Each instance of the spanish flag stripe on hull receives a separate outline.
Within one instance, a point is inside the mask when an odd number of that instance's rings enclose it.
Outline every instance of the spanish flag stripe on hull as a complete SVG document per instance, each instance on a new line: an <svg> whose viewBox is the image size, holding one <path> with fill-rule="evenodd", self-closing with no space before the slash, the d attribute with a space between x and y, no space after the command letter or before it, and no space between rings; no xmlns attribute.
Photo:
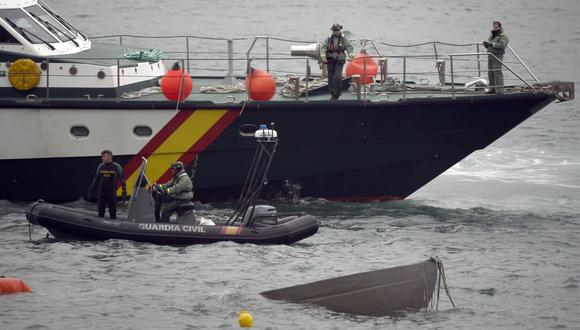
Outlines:
<svg viewBox="0 0 580 330"><path fill-rule="evenodd" d="M207 148L238 116L240 112L231 110L226 112L223 116L218 119L216 123L212 126L207 131L196 143L191 146L191 148L181 155L178 160L185 164L186 166L192 162L199 153ZM171 179L172 174L170 169L168 167L165 173L159 178L158 182L165 182Z"/></svg>
<svg viewBox="0 0 580 330"><path fill-rule="evenodd" d="M138 168L141 163L141 157L148 158L147 177L153 182L164 182L171 179L170 165L176 160L180 160L187 166L195 157L199 153L212 143L238 115L239 111L227 110L198 110L194 111L180 111L147 143L137 155L130 160L125 167L125 176L127 180L127 192L131 195Z"/></svg>
<svg viewBox="0 0 580 330"><path fill-rule="evenodd" d="M220 234L225 235L238 235L241 233L242 229L241 227L227 226L221 227Z"/></svg>
<svg viewBox="0 0 580 330"><path fill-rule="evenodd" d="M132 158L124 167L124 173L126 178L131 175L138 169L141 164L141 157L147 158L178 128L179 128L182 123L194 113L191 111L179 111L175 116L171 118L163 128L140 150L135 157Z"/></svg>

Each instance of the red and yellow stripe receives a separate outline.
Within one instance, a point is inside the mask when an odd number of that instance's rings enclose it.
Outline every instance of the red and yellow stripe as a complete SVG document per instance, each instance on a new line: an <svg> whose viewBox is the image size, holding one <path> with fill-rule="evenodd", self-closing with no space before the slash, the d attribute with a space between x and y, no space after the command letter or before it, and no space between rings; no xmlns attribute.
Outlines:
<svg viewBox="0 0 580 330"><path fill-rule="evenodd" d="M225 226L221 228L220 233L220 234L225 235L238 235L241 233L242 229L241 227L229 226Z"/></svg>
<svg viewBox="0 0 580 330"><path fill-rule="evenodd" d="M177 160L182 161L186 167L194 160L196 156L210 145L238 116L239 111L233 110L203 110L179 111L124 167L124 173L127 180L127 186L128 194L131 194L142 161L141 157L148 159L147 176L150 181L163 183L171 179L170 165ZM120 188L117 193L120 194Z"/></svg>

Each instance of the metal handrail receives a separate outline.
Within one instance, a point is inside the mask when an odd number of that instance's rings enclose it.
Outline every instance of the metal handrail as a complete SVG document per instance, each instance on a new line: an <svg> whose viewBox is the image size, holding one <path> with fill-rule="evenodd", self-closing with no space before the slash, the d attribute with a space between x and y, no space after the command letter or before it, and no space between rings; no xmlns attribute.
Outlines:
<svg viewBox="0 0 580 330"><path fill-rule="evenodd" d="M492 53L459 53L457 54L451 54L450 57L457 56L475 56L484 55L491 56L497 60L503 66L507 69L524 83L530 88L533 90L537 90L511 68ZM453 80L453 69L451 73L452 75L452 82Z"/></svg>
<svg viewBox="0 0 580 330"><path fill-rule="evenodd" d="M453 44L435 41L411 45L397 45L366 39L360 39L363 48L370 44L378 55L366 55L366 57L402 60L402 80L401 90L403 99L407 99L407 94L415 92L405 84L408 78L412 80L418 75L435 75L439 73L421 70L422 66L428 64L424 61L443 59L448 59L450 63L451 86L450 90L453 98L460 88L455 86L458 77L470 77L459 73L477 72L478 77L482 75L481 61L483 56L494 58L520 81L532 90L537 89L523 70L519 70L523 75L516 72L512 66L507 64L522 65L526 72L538 83L538 79L512 48L508 46L509 51L513 54L517 61L510 62L501 60L493 54L479 51L481 43ZM272 37L264 35L247 38L221 38L183 35L175 36L112 35L96 37L92 39L119 37L120 44L126 41L122 38L150 38L154 39L171 38L185 38L185 52L180 52L178 60L182 61L182 67L186 67L188 71L192 70L223 71L227 68L228 74L235 78L233 71L233 65L235 61L246 61L248 70L250 70L252 61L266 61L266 71L275 73L288 72L270 68L270 61L306 60L306 74L307 80L311 76L309 60L305 57L293 57L279 51L279 47L272 47L279 52L270 52L270 39L278 41L306 43L310 41L302 41ZM227 41L228 48L227 57L212 56L218 52L204 52L210 56L195 57L191 54L199 55L203 53L191 50L189 38L220 41ZM405 48L429 45L433 45L433 54L401 55L383 55L377 44L393 47L400 47ZM446 54L440 53L436 45L441 45L463 47L476 45L476 52ZM116 61L117 65L116 72L117 87L121 85L121 72L122 64L131 60L120 57L103 58L95 58L96 59L107 59ZM233 41L251 41L251 45L245 53L233 53ZM228 65L221 70L215 67L205 68L207 61L228 61ZM252 52L257 49L256 42L261 39L266 39L266 52ZM473 71L460 68L472 68L470 64L465 63L471 59L461 59L474 55L478 67ZM419 70L409 71L409 64L411 60L417 61ZM60 75L47 72L47 91L49 87L49 76L56 77ZM364 101L366 101L367 85L364 84ZM401 74L400 70L388 72L391 74ZM282 69L293 68L293 65L282 66ZM164 56L161 60L167 61L172 59ZM176 41L172 44L179 47L180 42ZM234 58L234 54L246 55ZM194 61L194 65L190 67L190 61ZM366 60L363 67L366 73ZM448 93L450 89L446 89L443 93ZM308 100L308 87L306 92ZM62 60L66 57L58 57ZM51 95L47 93L47 98ZM525 80L522 76L526 76Z"/></svg>
<svg viewBox="0 0 580 330"><path fill-rule="evenodd" d="M478 75L481 75L481 69L479 61L479 56L483 54L479 51L481 43L465 43L461 44L438 41L431 41L422 43L410 44L405 45L388 43L383 41L361 38L360 41L363 49L369 42L380 57L384 57L376 44L398 48L408 48L432 45L434 53L431 55L420 55L416 56L406 55L396 55L386 56L389 58L417 58L422 57L439 59L437 58L447 56L438 53L437 45L460 47L476 46L476 55L478 58ZM186 46L187 67L189 72L191 58L189 46L189 39L213 40L218 41L226 41L230 42L237 41L252 40L252 37L241 37L231 38L211 37L195 35L150 36L140 35L123 34L119 35L108 35L92 37L92 39L119 38L119 43L123 45L123 38L159 39L176 38L184 38ZM269 42L270 39L278 41L302 43L310 43L316 41L298 40L280 37L276 37L262 35L253 37L253 41L250 47L246 53L246 61L248 60L257 40L260 39L266 39L266 70L270 73L270 59L271 61ZM521 59L509 44L508 49L536 82L540 82L529 68ZM502 65L506 67L510 72L515 73L506 63L502 61ZM517 76L525 82L519 75ZM228 60L232 59L231 55Z"/></svg>
<svg viewBox="0 0 580 330"><path fill-rule="evenodd" d="M269 63L270 59L269 52L269 41L270 37L268 36L255 36L253 41L246 54L248 62L250 61L250 54L257 40L261 39L265 39L266 41L266 58L267 68L267 72L269 72Z"/></svg>
<svg viewBox="0 0 580 330"><path fill-rule="evenodd" d="M516 58L519 62L521 64L522 64L527 71L534 79L538 84L540 83L538 79L536 77L531 71L528 67L521 59L518 55L509 44L507 47Z"/></svg>

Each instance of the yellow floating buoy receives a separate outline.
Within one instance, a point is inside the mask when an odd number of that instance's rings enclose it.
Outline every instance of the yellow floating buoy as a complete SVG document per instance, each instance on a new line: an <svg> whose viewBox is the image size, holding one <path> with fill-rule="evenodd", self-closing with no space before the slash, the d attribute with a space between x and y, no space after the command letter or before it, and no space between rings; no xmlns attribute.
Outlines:
<svg viewBox="0 0 580 330"><path fill-rule="evenodd" d="M32 292L32 290L26 283L21 280L16 278L6 277L0 276L0 295L6 294L10 294L26 292Z"/></svg>
<svg viewBox="0 0 580 330"><path fill-rule="evenodd" d="M21 91L27 91L32 89L36 87L40 80L41 75L41 71L39 67L33 60L29 59L19 59L12 63L9 68L8 73L9 80L13 87Z"/></svg>
<svg viewBox="0 0 580 330"><path fill-rule="evenodd" d="M245 310L241 310L238 315L238 319L240 327L245 328L249 328L253 326L253 318L251 314L247 311Z"/></svg>

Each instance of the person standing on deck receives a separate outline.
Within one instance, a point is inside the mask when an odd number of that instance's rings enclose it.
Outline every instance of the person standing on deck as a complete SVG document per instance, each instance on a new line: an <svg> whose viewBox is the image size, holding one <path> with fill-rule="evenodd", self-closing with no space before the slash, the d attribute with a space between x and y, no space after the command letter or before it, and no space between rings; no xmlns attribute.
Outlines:
<svg viewBox="0 0 580 330"><path fill-rule="evenodd" d="M503 31L501 22L495 20L492 25L491 34L487 41L483 41L483 46L487 49L488 53L495 55L493 56L488 56L488 75L490 88L488 93L503 93L504 89L504 83L502 69L503 56L508 45L509 40L507 36Z"/></svg>
<svg viewBox="0 0 580 330"><path fill-rule="evenodd" d="M125 180L122 167L117 163L113 161L113 153L109 150L103 150L101 153L101 160L102 162L97 168L96 174L90 186L89 195L92 196L96 186L97 188L98 217L104 217L105 210L108 206L110 219L116 219L116 205L117 201L116 194L118 179L121 183L122 191L122 203L126 200L127 193Z"/></svg>
<svg viewBox="0 0 580 330"><path fill-rule="evenodd" d="M336 100L340 97L342 90L342 76L343 66L346 60L345 51L348 55L348 62L352 61L354 58L352 45L341 32L342 28L340 24L334 23L331 28L332 34L324 40L320 49L320 57L323 63L327 65L328 79L328 85L331 95L331 100Z"/></svg>

